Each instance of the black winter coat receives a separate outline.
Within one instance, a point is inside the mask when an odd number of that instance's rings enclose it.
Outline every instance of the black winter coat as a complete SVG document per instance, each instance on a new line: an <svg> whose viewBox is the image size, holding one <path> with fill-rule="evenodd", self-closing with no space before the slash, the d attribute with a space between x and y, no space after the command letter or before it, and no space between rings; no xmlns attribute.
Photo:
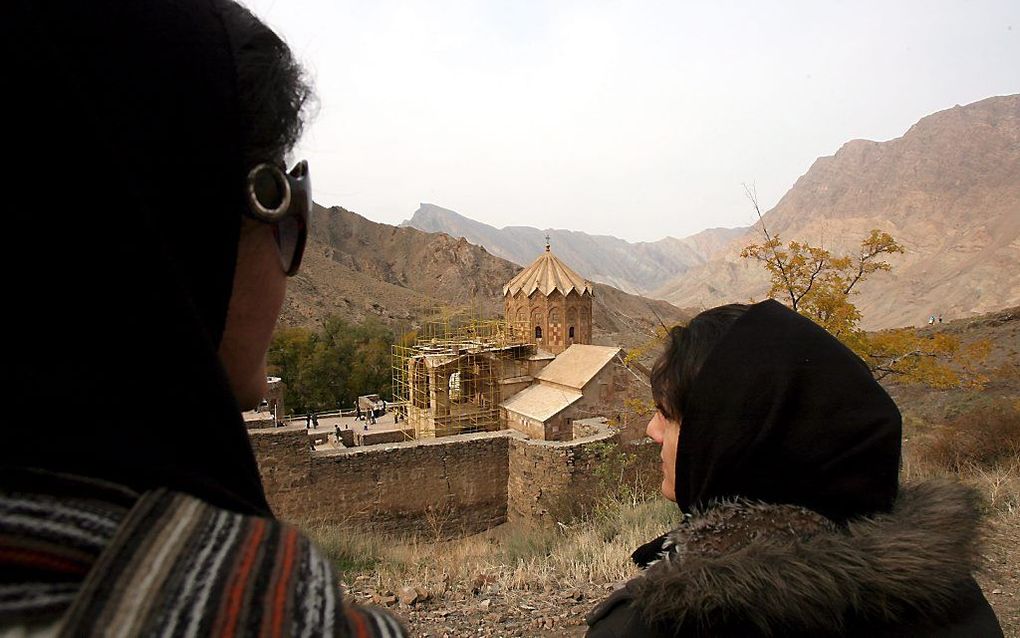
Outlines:
<svg viewBox="0 0 1020 638"><path fill-rule="evenodd" d="M901 636L997 638L1003 635L994 613L972 576L980 557L977 541L980 516L977 495L970 489L948 481L931 481L902 489L893 511L837 526L824 517L800 507L736 500L719 504L689 518L682 525L656 541L657 552L645 571L598 606L589 617L589 638L681 636L860 636L870 638Z"/></svg>

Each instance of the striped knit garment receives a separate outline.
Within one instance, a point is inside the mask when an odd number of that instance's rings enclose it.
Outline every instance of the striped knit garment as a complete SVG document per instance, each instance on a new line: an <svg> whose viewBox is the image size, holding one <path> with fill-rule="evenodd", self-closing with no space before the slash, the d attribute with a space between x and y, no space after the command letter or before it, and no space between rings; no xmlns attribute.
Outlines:
<svg viewBox="0 0 1020 638"><path fill-rule="evenodd" d="M382 610L343 604L330 562L298 530L272 519L245 516L221 509L184 494L158 490L136 497L129 491L106 485L104 498L51 496L0 489L0 627L62 615L62 636L318 636L393 637L407 635L398 622Z"/></svg>

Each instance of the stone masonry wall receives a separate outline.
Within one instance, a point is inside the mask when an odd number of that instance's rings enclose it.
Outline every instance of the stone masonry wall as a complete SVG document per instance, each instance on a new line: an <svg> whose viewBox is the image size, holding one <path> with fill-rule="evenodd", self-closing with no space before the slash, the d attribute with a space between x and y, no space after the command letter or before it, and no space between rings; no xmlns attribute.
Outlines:
<svg viewBox="0 0 1020 638"><path fill-rule="evenodd" d="M506 521L508 438L500 433L484 433L426 441L373 446L326 452L312 452L293 439L306 435L300 431L287 433L264 430L254 431L252 437L270 504L281 519L304 524L330 523L360 527L383 533L417 533L431 537L449 537L477 533Z"/></svg>
<svg viewBox="0 0 1020 638"><path fill-rule="evenodd" d="M533 521L545 525L568 520L593 503L600 489L598 468L601 454L608 444L616 445L617 433L607 430L591 436L571 441L539 441L515 438L510 441L509 454L508 518L512 521Z"/></svg>
<svg viewBox="0 0 1020 638"><path fill-rule="evenodd" d="M437 439L325 452L311 452L303 426L249 431L271 507L281 519L301 524L331 523L360 527L382 533L417 534L432 538L460 536L480 532L512 519L548 523L565 518L596 496L597 446L615 440L616 435L608 430L577 441L551 442L529 440L517 432L507 430L445 437Z"/></svg>
<svg viewBox="0 0 1020 638"><path fill-rule="evenodd" d="M309 446L309 439L304 427L299 425L286 427L249 430L249 438L257 460L262 481L271 505L279 516L281 512L274 500L274 495L294 493L307 489L311 486L312 455Z"/></svg>

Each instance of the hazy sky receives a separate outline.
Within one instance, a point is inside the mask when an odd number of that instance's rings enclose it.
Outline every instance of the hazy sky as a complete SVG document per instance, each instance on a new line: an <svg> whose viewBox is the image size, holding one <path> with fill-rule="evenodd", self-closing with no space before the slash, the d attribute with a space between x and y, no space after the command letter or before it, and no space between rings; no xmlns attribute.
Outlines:
<svg viewBox="0 0 1020 638"><path fill-rule="evenodd" d="M885 140L900 136L923 115L990 96L1020 92L1020 0L953 2L927 1L623 2L582 1L422 2L294 0L246 0L250 8L283 35L314 78L319 109L295 155L311 161L316 202L340 205L379 222L396 223L409 217L422 201L437 204L489 224L566 228L639 240L688 235L708 227L749 225L755 217L740 184L755 183L763 208L771 208L818 156L831 155L850 138Z"/></svg>

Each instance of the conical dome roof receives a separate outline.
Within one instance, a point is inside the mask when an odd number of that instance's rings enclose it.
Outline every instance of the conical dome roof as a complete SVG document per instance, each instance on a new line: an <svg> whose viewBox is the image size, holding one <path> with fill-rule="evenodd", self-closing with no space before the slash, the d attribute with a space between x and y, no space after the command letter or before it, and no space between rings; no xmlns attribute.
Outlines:
<svg viewBox="0 0 1020 638"><path fill-rule="evenodd" d="M514 296L523 289L525 295L530 296L536 289L544 295L548 295L554 290L558 290L565 296L573 289L580 295L586 292L593 294L592 284L564 264L551 252L547 245L546 251L542 254L531 264L504 286L503 290L504 296Z"/></svg>

